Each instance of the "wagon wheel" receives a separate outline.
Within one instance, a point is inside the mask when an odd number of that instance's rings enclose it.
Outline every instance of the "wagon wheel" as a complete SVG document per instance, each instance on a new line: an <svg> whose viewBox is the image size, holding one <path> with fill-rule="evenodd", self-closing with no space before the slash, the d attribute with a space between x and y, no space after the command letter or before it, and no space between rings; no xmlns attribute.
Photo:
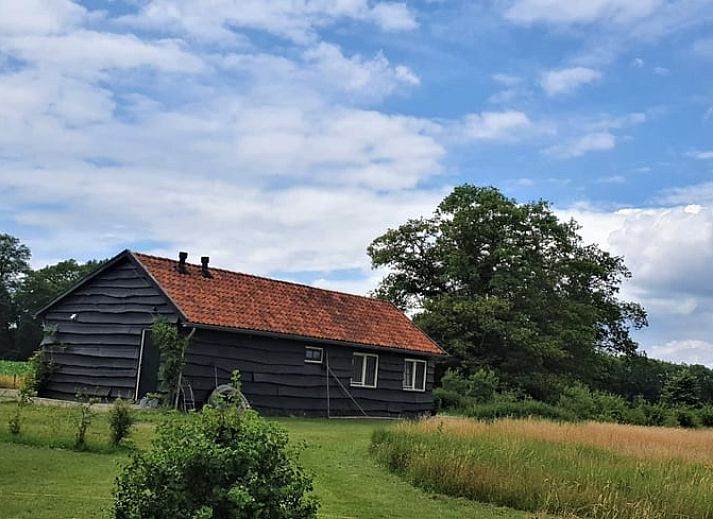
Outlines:
<svg viewBox="0 0 713 519"><path fill-rule="evenodd" d="M232 405L236 407L240 414L250 408L250 405L247 399L242 392L231 385L227 384L222 384L215 388L208 399L208 404L216 408L224 408Z"/></svg>

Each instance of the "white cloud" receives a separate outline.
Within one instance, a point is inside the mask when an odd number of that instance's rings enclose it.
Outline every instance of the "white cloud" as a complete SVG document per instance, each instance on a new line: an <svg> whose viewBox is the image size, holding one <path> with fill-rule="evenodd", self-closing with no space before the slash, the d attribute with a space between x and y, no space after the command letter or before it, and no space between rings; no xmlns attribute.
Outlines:
<svg viewBox="0 0 713 519"><path fill-rule="evenodd" d="M602 21L621 23L643 18L654 12L661 4L662 0L592 0L582 1L560 0L515 0L505 12L505 17L513 22L527 24L540 22L556 24L587 23Z"/></svg>
<svg viewBox="0 0 713 519"><path fill-rule="evenodd" d="M389 31L411 30L417 28L418 24L413 15L408 9L405 3L385 2L375 4L371 11L371 16L382 29Z"/></svg>
<svg viewBox="0 0 713 519"><path fill-rule="evenodd" d="M69 27L76 26L86 17L87 13L84 8L69 0L0 0L0 36L20 36L52 34L61 32Z"/></svg>
<svg viewBox="0 0 713 519"><path fill-rule="evenodd" d="M557 144L546 149L544 153L553 157L565 159L578 157L593 151L603 151L613 149L616 144L616 136L608 132L598 132L594 133L589 133L566 142L562 144Z"/></svg>
<svg viewBox="0 0 713 519"><path fill-rule="evenodd" d="M188 0L150 0L141 7L139 14L124 17L123 22L133 26L158 28L210 41L217 41L229 44L240 44L244 40L236 35L235 29L257 29L301 43L315 42L317 28L330 25L339 20L350 20L374 23L382 29L388 31L409 30L418 26L417 22L404 3L378 2L371 6L366 0L343 0L336 2L317 0L294 1L290 0L275 0L268 2L261 0L214 0L199 2Z"/></svg>
<svg viewBox="0 0 713 519"><path fill-rule="evenodd" d="M612 211L602 210L584 206L557 211L562 218L574 217L582 226L581 233L586 243L595 243L615 255L623 257L633 276L625 283L622 296L642 303L649 313L650 329L641 335L650 347L646 348L650 355L671 360L707 363L713 367L713 357L700 358L697 362L693 356L706 350L700 342L713 343L713 274L709 266L713 263L713 204L692 206L691 199L672 207L631 208ZM695 346L677 351L680 345Z"/></svg>
<svg viewBox="0 0 713 519"><path fill-rule="evenodd" d="M647 349L649 356L675 362L682 362L688 364L701 364L709 367L713 367L713 342L709 342L701 340L674 340L661 345L656 345Z"/></svg>
<svg viewBox="0 0 713 519"><path fill-rule="evenodd" d="M670 71L668 68L660 66L655 66L654 69L655 74L662 76L665 76L669 75Z"/></svg>
<svg viewBox="0 0 713 519"><path fill-rule="evenodd" d="M713 160L713 151L694 150L690 152L686 153L686 156L692 158L700 160Z"/></svg>
<svg viewBox="0 0 713 519"><path fill-rule="evenodd" d="M548 96L552 96L572 93L581 86L600 80L603 75L598 71L584 67L573 67L569 68L549 71L543 74L540 82L541 86Z"/></svg>
<svg viewBox="0 0 713 519"><path fill-rule="evenodd" d="M512 138L519 132L533 126L529 118L525 113L517 111L504 111L502 112L493 112L473 113L465 116L460 131L463 137L467 139L478 140L499 140Z"/></svg>

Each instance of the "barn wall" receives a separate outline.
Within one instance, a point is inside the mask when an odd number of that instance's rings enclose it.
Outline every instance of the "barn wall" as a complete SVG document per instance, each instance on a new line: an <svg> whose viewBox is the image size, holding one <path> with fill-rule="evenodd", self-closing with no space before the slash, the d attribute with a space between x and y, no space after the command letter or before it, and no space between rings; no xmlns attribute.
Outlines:
<svg viewBox="0 0 713 519"><path fill-rule="evenodd" d="M134 398L139 353L142 329L150 328L154 318L159 316L176 321L176 317L169 302L152 284L142 269L137 268L128 258L119 262L85 284L50 309L44 316L46 324L57 327L58 333L53 337L44 339L43 344L55 366L48 383L41 392L41 396L54 398L71 399L79 392L105 398ZM76 314L76 319L70 320L71 314Z"/></svg>
<svg viewBox="0 0 713 519"><path fill-rule="evenodd" d="M311 344L305 341L217 331L199 330L194 336L190 347L185 375L192 387L198 402L204 401L216 385L227 382L233 369L240 369L243 385L243 392L254 407L267 414L326 415L327 379L325 365L304 363L304 348L309 345L323 347L331 369L364 410L371 416L392 416L404 414L421 414L432 410L433 361L429 362L426 392L411 392L402 390L403 359L414 355L354 348L338 345ZM378 383L376 389L349 387L352 370L352 356L354 351L364 351L379 354ZM359 415L360 411L331 376L329 381L331 415Z"/></svg>

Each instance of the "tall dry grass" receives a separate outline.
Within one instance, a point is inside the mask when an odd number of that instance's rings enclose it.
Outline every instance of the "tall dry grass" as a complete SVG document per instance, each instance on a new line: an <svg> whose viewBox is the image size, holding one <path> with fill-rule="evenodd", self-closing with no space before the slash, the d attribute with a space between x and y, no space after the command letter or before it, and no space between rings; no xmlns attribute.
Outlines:
<svg viewBox="0 0 713 519"><path fill-rule="evenodd" d="M404 424L374 433L372 448L378 459L419 486L435 491L530 511L600 519L657 519L678 518L713 519L713 435L707 431L690 431L591 423L562 425L538 420L504 420L493 422L479 422L463 419L431 420Z"/></svg>
<svg viewBox="0 0 713 519"><path fill-rule="evenodd" d="M559 423L538 419L526 419L522 420L504 419L492 422L484 422L458 418L433 418L418 422L417 429L434 432L445 426L449 434L465 437L489 436L518 438L577 445L597 447L638 458L659 461L676 459L713 466L713 429L702 429L696 430L661 427L648 427L596 422L570 423Z"/></svg>

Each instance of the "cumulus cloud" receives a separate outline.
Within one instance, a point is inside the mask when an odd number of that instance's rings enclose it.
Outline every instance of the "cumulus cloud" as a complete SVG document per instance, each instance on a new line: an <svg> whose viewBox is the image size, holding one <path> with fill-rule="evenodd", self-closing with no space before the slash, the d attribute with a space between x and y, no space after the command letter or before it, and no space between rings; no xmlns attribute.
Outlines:
<svg viewBox="0 0 713 519"><path fill-rule="evenodd" d="M648 353L653 357L674 362L683 362L689 364L702 364L713 368L713 342L708 342L701 340L677 340L650 347Z"/></svg>
<svg viewBox="0 0 713 519"><path fill-rule="evenodd" d="M547 95L552 96L570 94L582 86L599 80L602 76L601 72L585 67L573 67L545 72L542 76L540 84Z"/></svg>
<svg viewBox="0 0 713 519"><path fill-rule="evenodd" d="M474 140L499 140L512 138L521 131L531 127L532 123L529 118L525 113L518 111L505 111L501 112L493 112L473 113L465 116L460 127L460 132L464 138Z"/></svg>
<svg viewBox="0 0 713 519"><path fill-rule="evenodd" d="M586 243L595 243L614 254L623 257L634 277L624 285L624 297L641 302L649 310L650 329L642 335L650 346L648 350L650 355L666 359L695 361L693 355L702 354L706 347L701 341L713 343L713 321L709 318L713 313L713 273L709 267L713 262L713 205L682 205L622 209L614 211L598 210L591 207L575 207L560 211L560 215L565 218L574 217L582 226L581 233ZM699 361L713 366L713 358L709 355L705 360L702 356ZM691 346L689 353L677 350L683 343Z"/></svg>

